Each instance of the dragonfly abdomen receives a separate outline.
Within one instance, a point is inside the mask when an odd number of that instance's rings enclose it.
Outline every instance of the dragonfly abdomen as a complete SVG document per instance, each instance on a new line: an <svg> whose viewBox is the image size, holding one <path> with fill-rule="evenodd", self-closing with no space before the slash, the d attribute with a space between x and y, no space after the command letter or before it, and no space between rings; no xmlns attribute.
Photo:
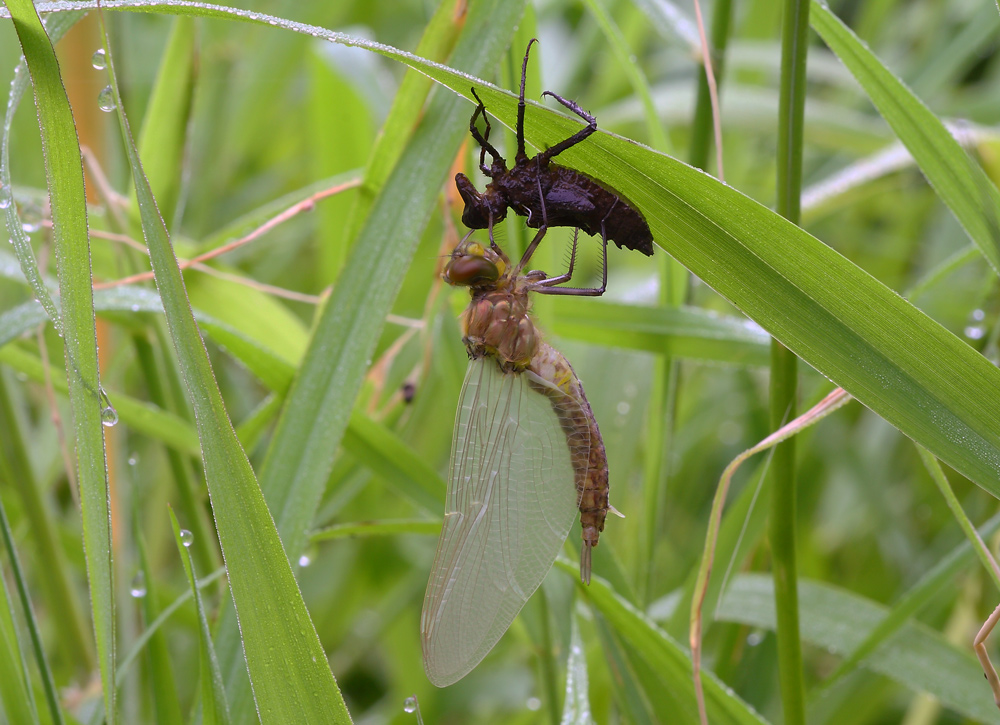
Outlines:
<svg viewBox="0 0 1000 725"><path fill-rule="evenodd" d="M591 549L597 545L609 510L609 473L605 447L596 421L579 379L566 357L544 342L540 342L528 369L553 387L545 386L533 382L533 387L550 399L567 439L574 471L582 529L583 547L581 551L581 579L589 585L591 569ZM576 405L561 405L566 396L574 401Z"/></svg>

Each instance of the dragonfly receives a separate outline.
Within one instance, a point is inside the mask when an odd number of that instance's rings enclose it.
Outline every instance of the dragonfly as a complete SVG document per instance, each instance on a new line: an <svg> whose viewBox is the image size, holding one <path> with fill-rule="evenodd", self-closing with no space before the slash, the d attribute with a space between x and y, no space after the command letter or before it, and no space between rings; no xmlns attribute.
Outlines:
<svg viewBox="0 0 1000 725"><path fill-rule="evenodd" d="M516 266L492 239L487 246L472 240L470 231L453 252L442 275L447 283L468 288L472 298L462 317L465 344L470 360L460 396L453 437L450 471L443 525L420 617L424 669L431 683L442 688L464 677L489 653L549 571L578 515L582 526L580 573L583 583L590 584L592 548L597 545L609 509L608 465L603 440L581 383L567 359L543 340L530 315L530 293L591 296L603 295L607 282L607 243L604 239L603 283L597 288L569 287L576 259L577 237L575 233L567 273L552 277L539 270L522 272L544 232L537 234Z"/></svg>

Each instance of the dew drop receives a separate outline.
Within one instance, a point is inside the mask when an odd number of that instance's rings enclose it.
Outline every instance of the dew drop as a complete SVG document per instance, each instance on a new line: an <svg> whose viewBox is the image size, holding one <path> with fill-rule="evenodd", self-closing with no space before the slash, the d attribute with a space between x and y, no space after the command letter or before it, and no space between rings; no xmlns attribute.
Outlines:
<svg viewBox="0 0 1000 725"><path fill-rule="evenodd" d="M101 409L101 420L103 425L110 428L116 425L120 419L115 408L109 404Z"/></svg>
<svg viewBox="0 0 1000 725"><path fill-rule="evenodd" d="M302 554L298 561L300 567L308 567L312 562L311 557L307 554Z"/></svg>
<svg viewBox="0 0 1000 725"><path fill-rule="evenodd" d="M109 112L115 110L116 105L113 92L110 85L104 88L98 95L98 106L102 111Z"/></svg>
<svg viewBox="0 0 1000 725"><path fill-rule="evenodd" d="M416 696L410 696L405 699L404 704L404 712L411 713L415 712L417 709L417 700Z"/></svg>
<svg viewBox="0 0 1000 725"><path fill-rule="evenodd" d="M103 387L99 387L99 400L101 404L101 414L102 424L106 427L112 427L118 423L119 417L117 412ZM62 337L61 328L58 332L60 337Z"/></svg>
<svg viewBox="0 0 1000 725"><path fill-rule="evenodd" d="M22 230L28 234L36 232L41 228L41 222L23 222L22 225Z"/></svg>
<svg viewBox="0 0 1000 725"><path fill-rule="evenodd" d="M538 711L541 707L541 700L536 697L531 697L527 699L526 705L527 709L531 711Z"/></svg>
<svg viewBox="0 0 1000 725"><path fill-rule="evenodd" d="M981 321L985 318L985 314L984 310L980 309L974 309L970 315L972 320L977 321Z"/></svg>
<svg viewBox="0 0 1000 725"><path fill-rule="evenodd" d="M105 52L104 48L100 48L94 52L91 59L93 67L98 70L104 70L107 66Z"/></svg>
<svg viewBox="0 0 1000 725"><path fill-rule="evenodd" d="M630 409L630 405L627 401L622 401L617 404L616 410L619 414L623 416L628 414Z"/></svg>
<svg viewBox="0 0 1000 725"><path fill-rule="evenodd" d="M181 529L179 534L181 542L184 547L189 547L193 544L194 537L191 531L186 529Z"/></svg>
<svg viewBox="0 0 1000 725"><path fill-rule="evenodd" d="M763 635L760 631L756 631L750 633L747 637L747 644L752 647L757 646L763 641Z"/></svg>
<svg viewBox="0 0 1000 725"><path fill-rule="evenodd" d="M964 330L965 336L971 340L978 340L983 338L987 332L983 325L968 325Z"/></svg>
<svg viewBox="0 0 1000 725"><path fill-rule="evenodd" d="M134 598L143 598L147 593L144 572L141 570L137 572L130 585L130 595Z"/></svg>
<svg viewBox="0 0 1000 725"><path fill-rule="evenodd" d="M0 186L0 210L4 210L9 209L13 201L12 195L9 187L4 185L5 186Z"/></svg>
<svg viewBox="0 0 1000 725"><path fill-rule="evenodd" d="M128 466L134 467L138 465L139 458L137 453L132 452L127 460Z"/></svg>

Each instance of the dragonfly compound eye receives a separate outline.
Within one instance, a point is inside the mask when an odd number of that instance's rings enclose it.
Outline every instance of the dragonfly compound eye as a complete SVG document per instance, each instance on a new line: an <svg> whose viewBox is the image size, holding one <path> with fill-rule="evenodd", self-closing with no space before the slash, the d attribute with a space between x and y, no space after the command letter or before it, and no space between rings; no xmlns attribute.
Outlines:
<svg viewBox="0 0 1000 725"><path fill-rule="evenodd" d="M452 257L445 269L444 276L445 281L454 286L475 286L496 281L500 275L496 264L482 256L474 255L461 255Z"/></svg>

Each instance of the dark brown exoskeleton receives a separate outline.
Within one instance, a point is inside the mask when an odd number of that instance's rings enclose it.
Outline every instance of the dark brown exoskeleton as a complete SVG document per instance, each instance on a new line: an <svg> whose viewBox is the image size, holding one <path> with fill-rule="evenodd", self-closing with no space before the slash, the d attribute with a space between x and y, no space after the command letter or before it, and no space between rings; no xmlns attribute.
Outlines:
<svg viewBox="0 0 1000 725"><path fill-rule="evenodd" d="M516 130L517 146L514 168L508 169L505 160L489 142L490 124L485 112L485 107L473 87L472 94L479 103L470 121L470 133L480 146L480 170L492 180L481 194L464 174L458 173L455 178L457 189L466 204L461 221L471 229L490 229L491 239L493 225L505 218L508 207L527 219L527 227L540 229L529 246L533 251L549 227L562 226L578 228L591 235L600 234L606 259L606 246L609 239L619 246L653 255L652 234L642 214L619 193L602 182L581 172L558 165L551 160L563 151L583 141L598 129L596 119L574 102L546 90L542 95L550 96L586 121L588 125L572 136L529 159L525 151L524 125L526 69L531 46L537 40L531 39L523 59ZM476 123L481 114L485 122L485 135L479 132ZM492 157L490 167L484 162L487 152Z"/></svg>

